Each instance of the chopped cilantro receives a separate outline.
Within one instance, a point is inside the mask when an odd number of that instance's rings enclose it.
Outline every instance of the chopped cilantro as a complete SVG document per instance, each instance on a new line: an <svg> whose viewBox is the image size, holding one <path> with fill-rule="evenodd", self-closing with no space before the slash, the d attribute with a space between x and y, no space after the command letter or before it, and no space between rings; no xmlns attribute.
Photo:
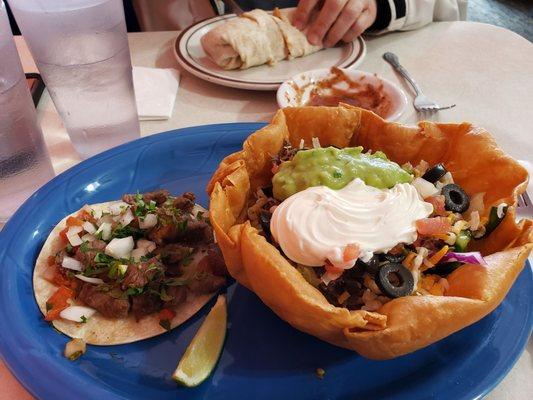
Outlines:
<svg viewBox="0 0 533 400"><path fill-rule="evenodd" d="M200 221L204 220L203 219L204 212L202 211L198 211L197 216L196 214L196 219Z"/></svg>
<svg viewBox="0 0 533 400"><path fill-rule="evenodd" d="M80 317L81 323L85 323L87 322L87 318L83 315Z"/></svg>
<svg viewBox="0 0 533 400"><path fill-rule="evenodd" d="M173 300L174 298L173 296L168 294L166 291L165 287L163 286L161 289L160 293L158 293L161 300L165 302Z"/></svg>
<svg viewBox="0 0 533 400"><path fill-rule="evenodd" d="M71 253L73 251L73 247L69 242L66 247L66 249L67 253Z"/></svg>
<svg viewBox="0 0 533 400"><path fill-rule="evenodd" d="M89 243L90 242L83 242L81 246L80 244L80 248L79 248L81 252L85 253L89 251L90 250Z"/></svg>
<svg viewBox="0 0 533 400"><path fill-rule="evenodd" d="M163 319L159 321L159 325L165 329L165 330L170 331L171 327L170 325L170 321L167 319Z"/></svg>
<svg viewBox="0 0 533 400"><path fill-rule="evenodd" d="M106 265L111 263L115 260L113 258L109 256L104 253L100 252L98 252L94 258L94 262L97 264L106 264Z"/></svg>
<svg viewBox="0 0 533 400"><path fill-rule="evenodd" d="M177 225L178 231L182 233L186 231L188 223L188 221L189 220L185 219L184 220L177 223Z"/></svg>
<svg viewBox="0 0 533 400"><path fill-rule="evenodd" d="M130 236L131 236L135 239L137 239L143 236L142 231L139 229L133 228L133 227L128 225L128 226L123 227L119 225L114 229L112 233L112 237L115 238L124 238Z"/></svg>
<svg viewBox="0 0 533 400"><path fill-rule="evenodd" d="M46 308L47 313L49 311L53 308L53 305L48 302L46 302L45 306Z"/></svg>
<svg viewBox="0 0 533 400"><path fill-rule="evenodd" d="M144 288L142 287L131 287L127 289L125 293L126 296L134 296L142 294L144 292Z"/></svg>
<svg viewBox="0 0 533 400"><path fill-rule="evenodd" d="M333 177L336 178L340 178L342 177L342 173L338 171L334 171L333 173Z"/></svg>
<svg viewBox="0 0 533 400"><path fill-rule="evenodd" d="M193 256L192 253L190 254L181 260L181 264L184 266L188 266L193 260Z"/></svg>
<svg viewBox="0 0 533 400"><path fill-rule="evenodd" d="M189 282L185 279L181 278L171 278L166 280L165 279L164 285L169 286L183 286L187 284Z"/></svg>

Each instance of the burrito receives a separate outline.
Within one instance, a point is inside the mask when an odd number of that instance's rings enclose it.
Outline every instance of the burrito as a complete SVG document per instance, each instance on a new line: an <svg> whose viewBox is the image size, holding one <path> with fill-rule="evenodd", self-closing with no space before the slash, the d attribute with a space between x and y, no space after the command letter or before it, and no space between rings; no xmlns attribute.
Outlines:
<svg viewBox="0 0 533 400"><path fill-rule="evenodd" d="M242 150L224 158L209 184L211 222L230 274L255 293L278 315L294 327L335 345L350 349L372 359L390 359L425 347L481 319L500 304L520 272L533 246L533 222L528 219L516 222L517 196L526 189L528 172L516 161L502 151L486 131L469 123L445 124L421 121L416 128L388 122L369 111L342 104L338 107L312 107L288 108L278 111L270 125L254 133L244 142Z"/></svg>
<svg viewBox="0 0 533 400"><path fill-rule="evenodd" d="M281 60L302 57L316 52L323 47L311 45L307 40L305 33L300 31L293 26L290 21L294 9L276 10L271 14L259 9L255 9L216 27L202 36L201 43L204 50L213 61L221 67L228 70L235 69L245 69L264 64L272 65Z"/></svg>
<svg viewBox="0 0 533 400"><path fill-rule="evenodd" d="M180 325L200 310L226 281L227 272L220 250L214 242L207 211L195 203L195 195L189 192L179 196L170 196L166 189L153 192L123 195L122 200L84 206L81 210L66 217L52 230L37 259L33 278L34 292L37 303L46 320L62 333L95 345L112 345L133 342L161 334Z"/></svg>

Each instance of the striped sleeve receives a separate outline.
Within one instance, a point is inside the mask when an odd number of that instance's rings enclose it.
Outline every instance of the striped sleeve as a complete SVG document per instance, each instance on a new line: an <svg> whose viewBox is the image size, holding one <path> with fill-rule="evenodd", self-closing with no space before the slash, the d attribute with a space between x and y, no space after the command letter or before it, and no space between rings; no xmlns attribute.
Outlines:
<svg viewBox="0 0 533 400"><path fill-rule="evenodd" d="M376 20L366 33L378 34L398 30L406 30L417 29L425 25L434 21L443 21L464 20L466 17L467 0L376 0L377 12Z"/></svg>

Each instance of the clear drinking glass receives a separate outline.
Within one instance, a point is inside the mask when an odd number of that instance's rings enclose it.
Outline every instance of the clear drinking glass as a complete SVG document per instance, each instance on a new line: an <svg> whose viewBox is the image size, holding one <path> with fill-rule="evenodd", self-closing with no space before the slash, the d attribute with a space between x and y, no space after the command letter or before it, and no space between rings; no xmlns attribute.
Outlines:
<svg viewBox="0 0 533 400"><path fill-rule="evenodd" d="M30 194L54 176L53 170L43 138L42 133L37 121L35 108L28 87L11 31L4 3L0 0L0 228Z"/></svg>
<svg viewBox="0 0 533 400"><path fill-rule="evenodd" d="M139 137L140 131L132 81L131 64L122 0L9 0L13 13L33 56L54 103L63 121L76 151L84 158Z"/></svg>

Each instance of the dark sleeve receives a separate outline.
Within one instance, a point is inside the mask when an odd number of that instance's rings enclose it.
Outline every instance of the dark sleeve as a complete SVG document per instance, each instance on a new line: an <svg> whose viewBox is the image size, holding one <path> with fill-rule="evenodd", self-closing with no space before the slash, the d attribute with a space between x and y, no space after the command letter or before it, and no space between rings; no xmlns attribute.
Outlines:
<svg viewBox="0 0 533 400"><path fill-rule="evenodd" d="M381 31L387 28L394 22L401 19L405 18L406 14L406 0L376 0L377 9L377 13L375 22L368 28L368 31L376 32Z"/></svg>

